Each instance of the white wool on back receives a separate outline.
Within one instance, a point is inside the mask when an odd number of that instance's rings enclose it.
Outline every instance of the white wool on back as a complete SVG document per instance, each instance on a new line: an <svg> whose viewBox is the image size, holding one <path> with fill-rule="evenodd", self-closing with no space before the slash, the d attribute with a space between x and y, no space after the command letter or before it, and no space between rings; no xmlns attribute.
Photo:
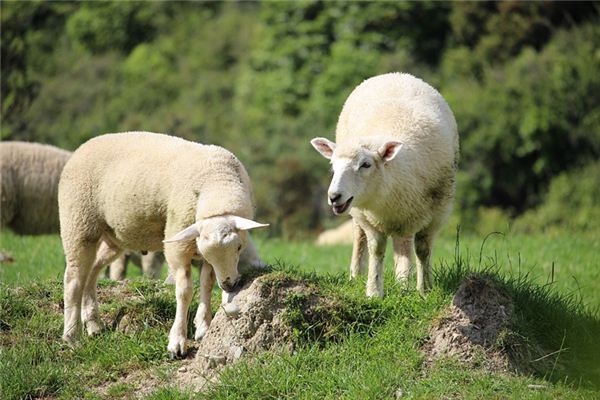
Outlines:
<svg viewBox="0 0 600 400"><path fill-rule="evenodd" d="M203 218L229 214L247 218L253 218L254 209L249 178L243 166L232 153L218 146L200 144L167 135L144 132L131 132L120 134L108 134L91 139L77 150L64 170L59 189L61 222L68 226L74 218L81 220L78 229L88 230L89 238L99 237L99 229L105 230L117 244L127 249L156 251L163 249L162 240Z"/></svg>
<svg viewBox="0 0 600 400"><path fill-rule="evenodd" d="M19 234L37 234L58 233L59 227L57 193L60 175L64 166L71 155L69 152L50 145L15 141L16 142L0 142L0 177L1 181L0 198L1 229L9 228Z"/></svg>

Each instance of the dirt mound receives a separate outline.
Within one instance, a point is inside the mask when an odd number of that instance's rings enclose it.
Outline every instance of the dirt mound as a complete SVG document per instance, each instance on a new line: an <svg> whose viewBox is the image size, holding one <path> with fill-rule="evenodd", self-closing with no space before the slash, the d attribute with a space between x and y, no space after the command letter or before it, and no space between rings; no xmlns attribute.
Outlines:
<svg viewBox="0 0 600 400"><path fill-rule="evenodd" d="M275 273L261 276L246 284L234 297L233 303L239 306L240 310L239 314L233 317L226 314L223 307L218 310L206 334L199 344L194 365L205 371L218 369L222 366L236 361L245 354L271 350L292 350L299 339L299 334L310 334L316 340L326 337L331 328L330 323L338 318L338 302L323 296L315 286L301 280L292 279L282 274Z"/></svg>
<svg viewBox="0 0 600 400"><path fill-rule="evenodd" d="M424 347L430 362L442 356L451 356L469 363L478 363L482 361L480 355L484 355L484 366L493 370L506 370L509 366L510 362L504 352L496 346L500 335L507 329L507 325L513 311L512 301L508 293L488 278L474 275L465 279L454 296L452 304L441 319L435 325L430 332L430 339Z"/></svg>

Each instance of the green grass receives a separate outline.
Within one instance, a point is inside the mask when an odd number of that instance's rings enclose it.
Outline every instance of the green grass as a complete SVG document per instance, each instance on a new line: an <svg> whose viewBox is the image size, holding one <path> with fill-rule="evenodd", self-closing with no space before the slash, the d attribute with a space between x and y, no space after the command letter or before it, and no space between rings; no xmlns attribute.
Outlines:
<svg viewBox="0 0 600 400"><path fill-rule="evenodd" d="M390 253L386 258L386 297L379 301L364 298L364 280L348 283L347 270L350 254L350 246L319 248L309 243L257 239L260 254L284 275L307 280L333 295L346 299L344 313L361 321L360 330L341 326L335 341L314 342L311 335L299 335L301 345L294 354L265 353L226 368L219 383L200 395L174 388L168 377L182 362L169 362L166 351L167 335L175 313L175 300L172 287L140 278L137 268L129 268L130 283L120 286L104 279L100 283L103 291L119 291L106 297L101 306L102 318L110 323L120 315L128 315L130 328L125 332L109 330L96 338L84 338L79 346L69 348L61 343L62 313L61 309L63 256L57 236L21 237L3 231L0 249L12 254L17 262L0 266L0 399L41 398L133 398L137 392L121 378L137 371L163 371L148 399L325 398L391 398L399 390L408 398L596 398L600 395L600 320L596 311L600 304L600 282L597 265L598 238L582 236L554 237L510 235L489 237L482 248L483 238L461 237L458 255L452 235L442 236L435 247L435 288L425 299L413 290L406 291L393 283ZM517 352L526 347L540 350L542 359L528 364L521 374L500 374L466 366L452 360L443 360L426 366L420 348L427 338L428 330L449 302L461 279L474 270L482 271L504 286L514 298L515 308L510 334L502 339L508 351ZM216 308L219 295L216 290L212 299ZM531 389L530 384L544 385L544 389ZM289 299L290 304L301 304L301 299ZM196 297L190 312L195 312Z"/></svg>

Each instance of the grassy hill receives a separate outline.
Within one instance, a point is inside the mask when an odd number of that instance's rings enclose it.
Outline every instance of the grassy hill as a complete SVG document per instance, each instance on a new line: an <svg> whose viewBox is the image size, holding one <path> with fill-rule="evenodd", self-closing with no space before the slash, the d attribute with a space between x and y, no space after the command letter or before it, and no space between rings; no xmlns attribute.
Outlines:
<svg viewBox="0 0 600 400"><path fill-rule="evenodd" d="M167 335L175 313L175 298L172 287L143 279L134 266L129 272L130 280L122 285L104 279L100 284L101 314L109 329L98 338L84 338L76 348L65 347L60 340L62 325L62 251L58 237L18 237L3 231L0 247L12 254L16 263L0 265L0 397L4 399L33 398L148 398L152 399L205 398L395 398L597 398L600 393L600 319L596 311L600 304L598 270L594 267L599 241L593 237L492 236L482 245L482 238L464 237L458 245L450 236L442 237L436 248L434 290L424 299L413 290L406 291L392 282L391 257L387 257L386 296L383 300L369 300L364 297L364 281L348 283L346 269L350 254L349 246L319 248L309 243L258 239L259 250L280 274L308 281L343 300L346 315L362 315L360 329L341 328L336 340L315 342L302 335L302 330L311 328L300 324L296 350L292 353L266 353L247 358L225 369L216 384L208 382L202 393L193 393L177 380L178 372L189 368L190 360L169 361L166 350ZM474 271L483 272L504 287L513 299L515 311L510 321L510 334L495 344L502 351L522 353L536 348L540 355L528 357L517 373L491 372L482 367L485 363L466 365L450 358L429 363L421 350L428 337L430 329L443 315L462 279ZM217 310L219 295L215 290L212 309ZM196 312L196 297L189 312Z"/></svg>

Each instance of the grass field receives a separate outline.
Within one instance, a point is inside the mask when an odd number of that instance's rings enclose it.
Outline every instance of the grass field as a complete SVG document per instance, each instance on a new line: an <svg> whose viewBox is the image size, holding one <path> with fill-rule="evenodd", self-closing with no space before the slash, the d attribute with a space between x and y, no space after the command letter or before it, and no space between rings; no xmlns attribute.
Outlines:
<svg viewBox="0 0 600 400"><path fill-rule="evenodd" d="M167 335L174 316L175 301L172 287L143 279L135 266L129 269L130 282L121 286L104 279L100 284L105 292L119 291L119 295L103 296L101 314L107 319L118 313L133 315L138 328L126 333L110 330L96 338L86 338L75 348L67 348L60 342L63 255L58 236L20 237L3 231L0 236L0 250L9 252L15 259L14 264L0 264L0 398L148 398L152 399L307 398L392 398L397 392L406 398L598 398L600 393L600 272L598 261L600 239L592 235L567 235L559 237L508 235L493 235L487 238L462 236L457 249L455 237L450 233L441 236L434 250L435 288L426 298L393 284L390 253L386 258L386 297L382 300L364 299L364 281L350 283L347 279L347 267L350 256L350 246L319 248L307 242L290 242L258 238L257 243L262 256L278 270L313 282L353 301L351 307L368 306L377 316L366 330L349 333L340 341L323 344L303 343L295 354L265 354L245 360L225 370L219 382L198 395L174 386L168 377L185 361L169 361L166 352ZM507 287L513 296L516 312L512 323L516 333L544 348L544 359L532 364L528 374L519 375L492 373L448 360L425 366L420 348L427 336L429 328L449 302L459 282L470 270L484 270ZM134 377L151 375L152 379L142 378L148 388L141 392ZM215 290L214 304L216 310L218 294Z"/></svg>

